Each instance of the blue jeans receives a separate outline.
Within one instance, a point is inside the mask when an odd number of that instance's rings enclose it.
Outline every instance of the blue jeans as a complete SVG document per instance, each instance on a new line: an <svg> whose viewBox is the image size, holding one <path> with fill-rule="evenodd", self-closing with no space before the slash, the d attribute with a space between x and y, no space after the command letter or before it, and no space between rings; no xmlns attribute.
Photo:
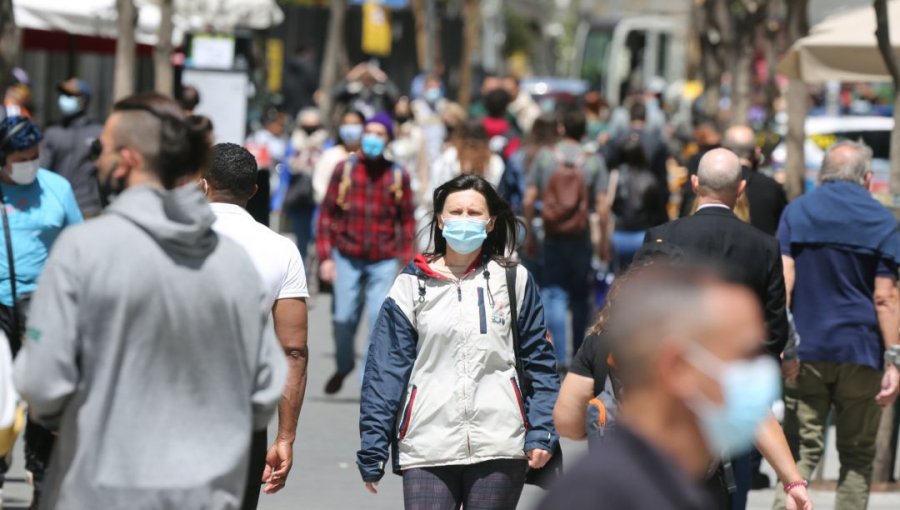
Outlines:
<svg viewBox="0 0 900 510"><path fill-rule="evenodd" d="M612 238L614 255L615 269L618 275L628 269L635 255L642 247L645 235L645 231L636 231L632 232L620 231L615 231Z"/></svg>
<svg viewBox="0 0 900 510"><path fill-rule="evenodd" d="M292 233L296 236L298 248L303 259L305 267L309 268L308 249L310 244L314 239L313 224L315 209L314 207L300 209L287 211L286 214L289 220Z"/></svg>
<svg viewBox="0 0 900 510"><path fill-rule="evenodd" d="M568 345L567 324L567 315L571 310L572 318L572 344L574 353L580 347L586 331L590 307L590 292L592 247L589 240L555 239L547 238L543 246L542 289L541 293L547 325L553 340L558 366L562 367L567 365L567 349Z"/></svg>
<svg viewBox="0 0 900 510"><path fill-rule="evenodd" d="M383 303L398 273L398 264L395 258L374 262L342 255L338 250L333 250L332 257L335 263L336 274L333 289L333 326L336 351L337 372L344 374L351 372L355 364L355 337L361 317L364 303L367 311L367 318L370 334ZM365 352L368 350L368 337Z"/></svg>

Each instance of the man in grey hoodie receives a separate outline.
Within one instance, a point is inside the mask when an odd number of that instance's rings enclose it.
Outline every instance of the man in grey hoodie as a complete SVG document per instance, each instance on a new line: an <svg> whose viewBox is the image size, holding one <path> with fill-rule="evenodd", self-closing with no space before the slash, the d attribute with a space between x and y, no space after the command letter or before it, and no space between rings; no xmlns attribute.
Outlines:
<svg viewBox="0 0 900 510"><path fill-rule="evenodd" d="M209 147L205 132L187 122L177 103L163 96L152 94L129 97L116 104L102 131L97 166L101 184L120 195L100 217L63 233L57 241L35 294L25 342L15 366L15 381L35 420L59 432L40 508L73 509L129 508L234 509L240 506L248 467L251 431L266 427L280 397L286 373L284 357L272 331L265 328L267 313L261 281L248 255L235 242L215 234L211 227L215 218L198 186L176 186L207 163Z"/></svg>

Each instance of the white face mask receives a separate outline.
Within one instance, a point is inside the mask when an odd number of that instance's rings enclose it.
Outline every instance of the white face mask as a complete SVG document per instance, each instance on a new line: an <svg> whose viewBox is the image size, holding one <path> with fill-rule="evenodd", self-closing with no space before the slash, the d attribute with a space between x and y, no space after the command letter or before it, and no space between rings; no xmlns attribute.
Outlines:
<svg viewBox="0 0 900 510"><path fill-rule="evenodd" d="M9 174L10 177L13 182L20 185L27 185L34 182L39 168L39 161L37 159L29 161L11 163L11 170Z"/></svg>

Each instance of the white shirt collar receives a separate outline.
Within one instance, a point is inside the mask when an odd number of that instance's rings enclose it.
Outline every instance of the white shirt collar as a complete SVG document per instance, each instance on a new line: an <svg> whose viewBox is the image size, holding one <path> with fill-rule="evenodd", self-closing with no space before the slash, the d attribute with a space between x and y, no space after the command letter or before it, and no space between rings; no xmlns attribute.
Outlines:
<svg viewBox="0 0 900 510"><path fill-rule="evenodd" d="M697 211L708 208L721 208L731 210L731 208L726 205L722 204L714 203L708 203L710 204L706 204L700 205L697 209Z"/></svg>
<svg viewBox="0 0 900 510"><path fill-rule="evenodd" d="M246 210L246 209L238 205L226 203L214 202L210 202L210 207L214 214L218 217L222 215L230 215L253 219L251 215Z"/></svg>

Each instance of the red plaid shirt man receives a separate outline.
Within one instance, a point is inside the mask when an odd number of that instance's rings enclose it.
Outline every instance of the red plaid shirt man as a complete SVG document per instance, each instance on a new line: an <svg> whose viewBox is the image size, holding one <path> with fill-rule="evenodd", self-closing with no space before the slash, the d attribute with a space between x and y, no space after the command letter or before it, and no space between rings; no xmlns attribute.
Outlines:
<svg viewBox="0 0 900 510"><path fill-rule="evenodd" d="M320 262L332 259L332 250L337 249L342 255L369 261L379 261L398 257L405 263L412 259L415 228L411 187L408 174L392 163L383 159L373 160L352 155L350 162L353 167L347 176L345 163L341 163L334 171L325 197L321 205L318 223L316 244Z"/></svg>

